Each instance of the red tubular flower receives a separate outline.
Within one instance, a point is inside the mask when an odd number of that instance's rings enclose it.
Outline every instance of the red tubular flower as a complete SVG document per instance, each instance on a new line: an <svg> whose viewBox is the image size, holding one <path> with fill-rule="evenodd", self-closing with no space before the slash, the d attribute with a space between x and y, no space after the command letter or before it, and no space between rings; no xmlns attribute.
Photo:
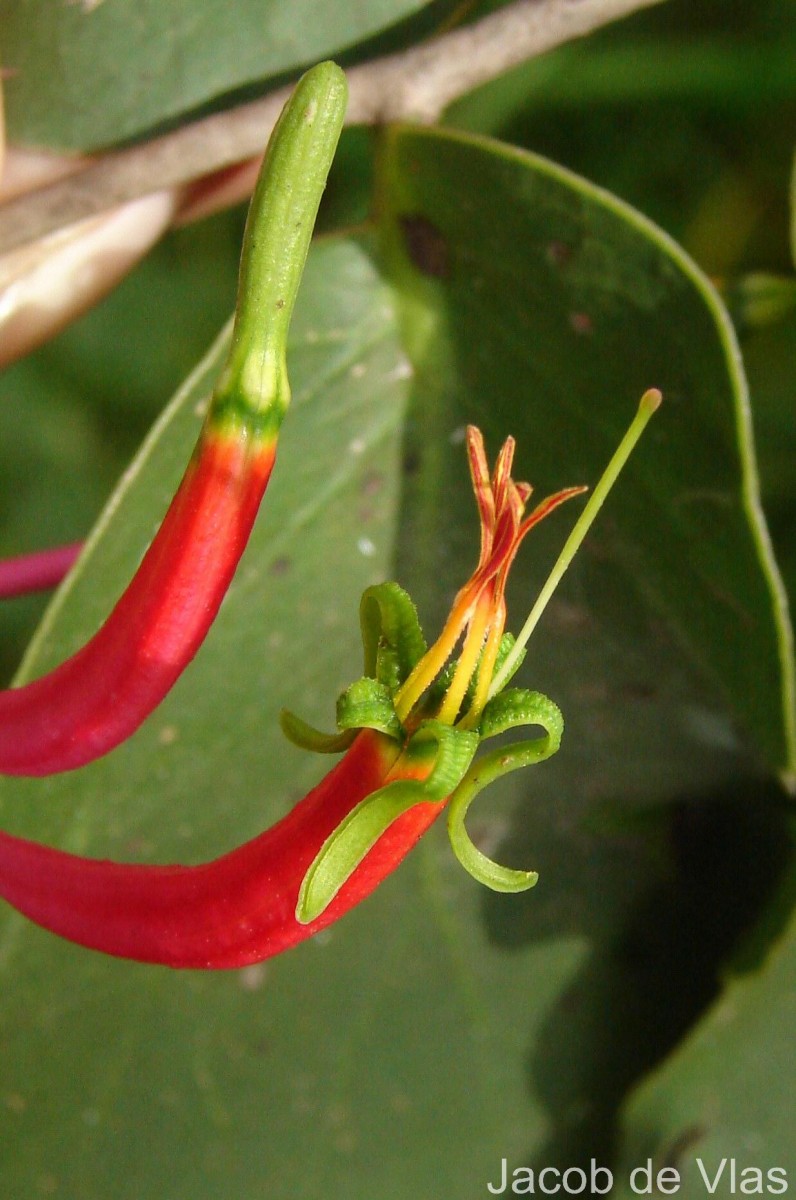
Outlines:
<svg viewBox="0 0 796 1200"><path fill-rule="evenodd" d="M213 620L245 546L274 462L276 436L250 442L215 429L210 421L161 527L134 577L103 626L82 649L50 673L22 687L0 692L0 773L37 776L79 767L112 749L131 734L164 697L194 655Z"/></svg>
<svg viewBox="0 0 796 1200"><path fill-rule="evenodd" d="M212 862L194 867L126 865L86 859L0 834L0 892L11 904L42 925L76 942L124 957L191 967L233 967L268 957L323 928L365 897L397 865L445 805L447 794L435 801L421 799L395 817L313 920L302 922L295 916L302 885L325 844L354 812L393 783L421 782L433 770L433 757L412 744L411 735L426 718L425 706L417 703L445 663L463 631L467 631L462 656L436 719L452 727L461 705L450 698L463 693L474 672L473 646L477 651L488 628L486 656L500 640L505 613L503 594L506 572L523 535L538 516L520 521L526 487L514 485L508 474L513 443L506 443L495 473L495 487L490 486L479 433L470 430L469 445L482 525L482 556L473 577L461 591L438 644L421 656L396 690L392 710L401 735L369 727L358 732L343 759L283 820L250 842ZM415 630L410 645L389 644L407 662L417 654ZM546 512L580 488L546 501ZM389 595L387 621L396 609L397 592ZM378 684L377 652L368 656ZM384 642L385 632L379 627L377 642ZM287 722L295 734L298 722Z"/></svg>
<svg viewBox="0 0 796 1200"><path fill-rule="evenodd" d="M276 954L331 924L366 896L397 866L447 804L451 845L470 873L495 890L520 890L534 885L535 872L510 870L491 862L468 840L464 817L475 794L500 775L556 753L564 724L554 703L536 692L502 688L519 665L529 622L517 641L503 633L505 580L521 541L534 524L583 488L560 491L523 516L531 488L510 478L513 439L505 443L490 481L479 431L470 427L467 440L481 529L480 563L458 595L438 642L426 650L413 604L395 583L367 589L359 611L365 651L365 676L343 693L337 706L337 735L324 737L287 713L282 725L293 739L319 750L348 750L339 763L276 826L222 857L198 866L155 866L100 862L0 833L0 895L32 920L73 942L125 958L177 967L240 967ZM651 390L642 399L639 413L567 540L539 600L550 595L661 396ZM545 735L474 756L481 741L520 725L540 725ZM459 660L446 665L461 640ZM538 600L530 617L533 624L541 608Z"/></svg>
<svg viewBox="0 0 796 1200"><path fill-rule="evenodd" d="M76 542L26 554L7 558L0 560L0 599L8 599L50 589L57 586L63 579L76 561L83 546L83 542Z"/></svg>
<svg viewBox="0 0 796 1200"><path fill-rule="evenodd" d="M279 429L290 398L285 362L287 331L321 195L342 125L346 95L345 77L333 63L322 63L303 77L287 104L269 144L250 209L242 257L237 309L229 358L218 383L194 454L172 503L133 580L102 627L80 651L43 678L0 693L0 774L39 776L78 767L107 752L127 738L157 706L195 654L214 619L244 549L273 466Z"/></svg>
<svg viewBox="0 0 796 1200"><path fill-rule="evenodd" d="M338 701L338 735L322 736L288 714L282 724L293 739L322 751L349 747L343 758L289 814L260 836L210 863L194 866L130 865L87 859L0 833L0 895L35 922L75 942L116 956L177 967L228 968L262 960L316 933L362 900L394 869L448 803L451 842L461 861L475 876L497 890L520 890L536 883L535 873L509 870L491 862L468 840L463 821L471 800L491 779L556 752L563 723L557 707L541 694L502 688L521 659L521 646L504 633L506 576L522 538L539 520L583 488L560 491L523 516L530 488L511 479L512 439L505 443L490 481L479 431L468 429L468 448L481 525L481 553L477 569L458 595L439 640L427 651L412 603L395 583L367 589L361 608L366 673ZM615 477L629 450L624 440L558 560L566 566L607 491L606 477ZM524 723L542 726L545 735L475 757L480 741ZM631 429L637 437L661 397L649 392ZM460 640L460 659L445 667Z"/></svg>
<svg viewBox="0 0 796 1200"><path fill-rule="evenodd" d="M280 822L253 840L214 861L196 866L126 865L82 858L0 833L0 892L6 900L37 923L72 941L117 956L178 967L233 968L270 957L326 926L367 895L400 860L438 811L412 810L384 836L384 842L316 921L301 925L294 916L301 883L323 842L358 802L383 785L395 758L394 743L382 734L363 730L346 755L319 784Z"/></svg>

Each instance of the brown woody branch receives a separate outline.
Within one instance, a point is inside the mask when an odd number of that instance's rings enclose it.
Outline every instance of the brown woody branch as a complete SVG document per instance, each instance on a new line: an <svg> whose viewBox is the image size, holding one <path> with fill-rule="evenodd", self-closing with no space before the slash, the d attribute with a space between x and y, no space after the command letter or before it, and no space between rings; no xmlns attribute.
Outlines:
<svg viewBox="0 0 796 1200"><path fill-rule="evenodd" d="M662 0L519 0L472 25L452 31L405 51L355 66L348 71L350 98L347 124L377 125L392 120L435 121L451 101L516 65L597 28ZM153 192L180 186L259 154L290 89L285 88L249 103L198 120L152 140L106 154L66 178L0 206L0 254L41 237L50 232Z"/></svg>

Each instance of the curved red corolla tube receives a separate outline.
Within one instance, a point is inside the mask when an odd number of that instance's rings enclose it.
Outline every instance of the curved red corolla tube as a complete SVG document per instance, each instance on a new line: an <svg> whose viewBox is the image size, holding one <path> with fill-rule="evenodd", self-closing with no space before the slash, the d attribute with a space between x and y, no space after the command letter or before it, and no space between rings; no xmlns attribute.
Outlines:
<svg viewBox="0 0 796 1200"><path fill-rule="evenodd" d="M445 802L418 804L394 821L342 887L319 918L303 925L294 916L301 883L324 841L357 803L382 786L398 753L394 741L368 729L360 733L346 755L290 813L260 836L213 861L197 866L133 866L83 858L0 833L0 892L14 907L39 924L72 941L112 955L175 967L232 968L263 960L294 945L332 923L367 896L394 869L442 810Z"/></svg>
<svg viewBox="0 0 796 1200"><path fill-rule="evenodd" d="M0 692L0 773L39 776L78 767L103 754L127 738L163 698L195 654L215 616L244 549L273 465L276 440L256 446L207 430L163 522L140 567L106 622L82 649L50 673L22 687Z"/></svg>
<svg viewBox="0 0 796 1200"><path fill-rule="evenodd" d="M46 676L0 694L0 774L41 776L78 767L107 752L131 735L158 704L193 657L211 625L245 547L274 463L278 432L290 399L285 360L288 328L318 208L341 129L347 94L345 76L334 63L321 63L300 79L271 137L250 208L242 254L237 309L228 360L222 371L194 454L164 521L133 579L103 626L81 650Z"/></svg>

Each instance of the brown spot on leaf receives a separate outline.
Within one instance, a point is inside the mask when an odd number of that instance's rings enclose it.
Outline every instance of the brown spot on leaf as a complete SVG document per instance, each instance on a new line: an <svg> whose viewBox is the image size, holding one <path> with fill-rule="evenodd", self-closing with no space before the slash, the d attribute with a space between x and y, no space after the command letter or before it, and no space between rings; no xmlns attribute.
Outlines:
<svg viewBox="0 0 796 1200"><path fill-rule="evenodd" d="M376 496L382 490L384 483L384 477L379 471L371 470L364 477L360 486L361 494L366 497Z"/></svg>
<svg viewBox="0 0 796 1200"><path fill-rule="evenodd" d="M450 256L448 244L440 230L425 216L418 214L400 216L399 222L404 238L407 253L412 262L422 274L435 278L444 279L450 276Z"/></svg>
<svg viewBox="0 0 796 1200"><path fill-rule="evenodd" d="M402 465L404 474L411 477L419 471L421 464L420 453L416 450L409 450L404 456Z"/></svg>
<svg viewBox="0 0 796 1200"><path fill-rule="evenodd" d="M593 332L593 324L589 315L582 312L572 312L569 316L570 325L576 334L583 335L591 335Z"/></svg>
<svg viewBox="0 0 796 1200"><path fill-rule="evenodd" d="M564 267L570 260L573 253L573 249L568 243L558 240L552 240L547 247L547 257L550 264L556 267Z"/></svg>

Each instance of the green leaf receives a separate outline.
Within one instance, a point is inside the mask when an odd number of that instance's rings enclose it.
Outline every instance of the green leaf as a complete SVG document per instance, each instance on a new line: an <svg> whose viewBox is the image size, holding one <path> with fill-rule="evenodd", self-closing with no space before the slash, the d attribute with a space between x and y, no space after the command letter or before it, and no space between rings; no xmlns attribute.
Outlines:
<svg viewBox="0 0 796 1200"><path fill-rule="evenodd" d="M138 135L163 122L175 119L244 85L257 84L329 56L333 56L425 7L427 0L369 0L368 4L323 3L313 0L237 0L233 8L224 0L92 0L68 4L55 0L0 0L4 64L8 69L5 90L10 135L15 141L52 147L91 150Z"/></svg>
<svg viewBox="0 0 796 1200"><path fill-rule="evenodd" d="M656 1169L666 1161L679 1171L682 1195L708 1194L705 1178L713 1181L726 1160L716 1194L783 1194L782 1170L790 1188L796 1175L796 1147L793 1140L792 1087L796 1063L792 1037L796 1018L796 916L790 922L761 969L730 982L715 1005L684 1043L633 1095L623 1115L623 1145L617 1178L624 1182L615 1195L628 1198L633 1194L627 1186L631 1170L651 1157ZM762 1187L756 1185L755 1169L762 1169ZM766 1174L770 1168L779 1168L778 1180Z"/></svg>
<svg viewBox="0 0 796 1200"><path fill-rule="evenodd" d="M796 595L796 539L792 536L796 523L796 478L793 467L796 456L796 423L793 418L793 382L796 375L796 308L789 315L774 325L750 331L743 341L744 358L754 396L761 483L766 514L771 526L772 537L788 588L792 606Z"/></svg>
<svg viewBox="0 0 796 1200"><path fill-rule="evenodd" d="M672 240L628 206L546 160L471 136L399 127L387 136L381 159L385 251L402 298L404 336L426 395L416 417L423 446L456 426L456 414L518 437L521 473L525 473L523 447L544 446L527 472L546 491L563 484L595 481L647 387L661 388L665 404L612 497L591 545L612 559L609 589L642 598L645 609L660 613L705 680L729 706L764 760L792 782L796 771L796 694L791 627L759 500L747 389L731 324L708 281ZM460 181L478 179L478 203L462 203Z"/></svg>
<svg viewBox="0 0 796 1200"><path fill-rule="evenodd" d="M796 73L791 69L796 51L796 10L789 0L766 0L736 9L730 22L723 6L700 0L693 4L659 4L523 64L456 102L446 113L446 121L550 156L630 201L679 239L712 279L724 279L765 266L784 272L787 262L784 182L793 151L793 120L782 120L783 111L792 112L796 93Z"/></svg>
<svg viewBox="0 0 796 1200"><path fill-rule="evenodd" d="M409 369L396 335L391 296L363 251L353 244L327 244L313 255L290 340L293 401L263 515L207 646L159 711L121 751L79 772L47 780L40 790L3 781L0 807L3 826L78 850L130 859L199 859L219 852L275 820L323 771L323 763L290 747L277 726L278 707L285 702L320 720L361 659L357 610L361 591L386 576L393 539L400 457L400 429ZM0 1104L4 1194L34 1193L55 1177L65 1194L92 1196L191 1195L286 1196L300 1186L292 1171L297 1135L306 1133L305 1099L331 1113L330 1145L345 1134L334 1121L337 1101L321 1082L334 1077L337 1049L312 1021L314 1050L289 1054L280 1068L264 1045L275 1037L286 1049L297 1002L306 985L341 1014L347 1007L349 979L327 988L327 961L314 945L303 966L295 957L277 1007L265 1002L263 971L206 976L145 970L82 953L35 930L4 909L0 917L0 1042L5 1046ZM30 672L62 658L99 622L134 567L182 471L225 347L223 339L199 368L154 430L103 519L82 570L51 609L27 663ZM307 1168L307 1195L322 1190L329 1175L321 1158ZM149 1110L154 1140L142 1151L143 1106Z"/></svg>
<svg viewBox="0 0 796 1200"><path fill-rule="evenodd" d="M743 276L728 289L726 300L738 329L744 331L777 322L790 313L796 306L796 279L774 275L764 272L754 272Z"/></svg>

